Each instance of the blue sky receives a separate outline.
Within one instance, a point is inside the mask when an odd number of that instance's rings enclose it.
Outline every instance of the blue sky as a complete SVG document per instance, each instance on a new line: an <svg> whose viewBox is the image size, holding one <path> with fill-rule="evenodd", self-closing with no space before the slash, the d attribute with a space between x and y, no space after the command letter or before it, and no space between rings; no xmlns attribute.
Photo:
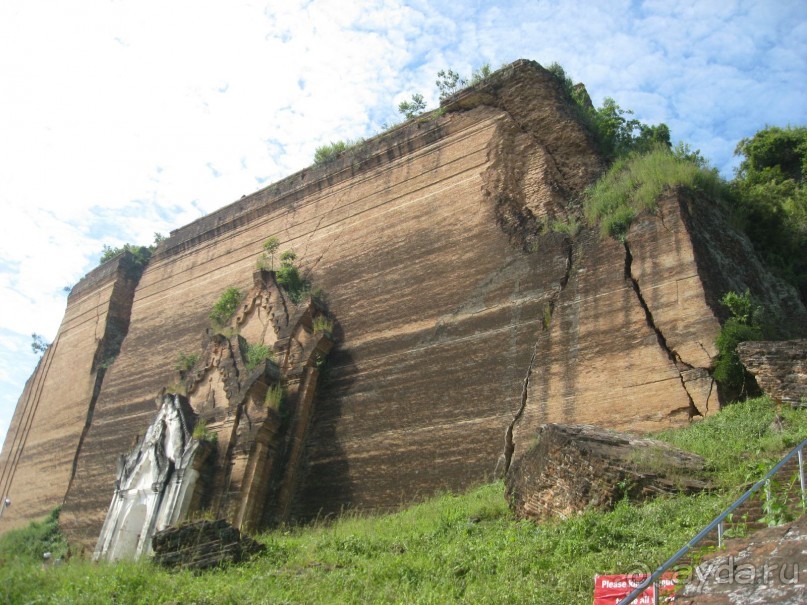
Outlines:
<svg viewBox="0 0 807 605"><path fill-rule="evenodd" d="M29 351L32 331L53 339L65 308L64 286L73 284L96 264L103 244L150 243L154 233L174 229L310 164L315 147L333 140L371 136L399 118L395 106L414 92L422 92L432 108L436 106L435 72L450 67L465 74L487 62L496 67L519 58L561 63L575 80L584 82L597 106L607 95L648 123L667 122L674 137L700 149L728 178L737 162L732 153L736 143L766 125L807 124L807 5L802 1L612 1L584 2L545 0L526 2L346 0L283 1L87 0L73 4L56 0L5 0L0 6L0 199L5 228L0 246L0 439L5 434L17 399L38 358Z"/></svg>

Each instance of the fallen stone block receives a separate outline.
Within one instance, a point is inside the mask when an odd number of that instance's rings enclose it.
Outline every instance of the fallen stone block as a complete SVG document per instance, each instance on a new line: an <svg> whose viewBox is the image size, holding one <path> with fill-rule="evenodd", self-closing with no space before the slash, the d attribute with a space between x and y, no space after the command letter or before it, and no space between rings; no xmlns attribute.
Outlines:
<svg viewBox="0 0 807 605"><path fill-rule="evenodd" d="M546 424L540 427L536 442L512 465L506 476L506 494L511 508L518 517L541 521L556 517L568 518L590 509L609 510L620 500L642 501L660 494L683 492L690 493L708 489L710 485L706 477L705 462L701 457L675 448L663 442L587 425Z"/></svg>

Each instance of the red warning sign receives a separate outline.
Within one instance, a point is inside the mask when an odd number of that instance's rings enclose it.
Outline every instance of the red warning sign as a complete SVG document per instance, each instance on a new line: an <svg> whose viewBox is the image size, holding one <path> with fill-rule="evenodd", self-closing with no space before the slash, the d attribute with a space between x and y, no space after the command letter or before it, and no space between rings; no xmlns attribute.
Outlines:
<svg viewBox="0 0 807 605"><path fill-rule="evenodd" d="M616 605L627 596L647 578L649 574L618 574L616 575L601 575L595 576L594 598L593 605ZM675 586L677 573L668 573L662 575L659 581L659 603L674 603L673 593ZM632 602L636 605L653 605L654 599L653 586L651 585Z"/></svg>

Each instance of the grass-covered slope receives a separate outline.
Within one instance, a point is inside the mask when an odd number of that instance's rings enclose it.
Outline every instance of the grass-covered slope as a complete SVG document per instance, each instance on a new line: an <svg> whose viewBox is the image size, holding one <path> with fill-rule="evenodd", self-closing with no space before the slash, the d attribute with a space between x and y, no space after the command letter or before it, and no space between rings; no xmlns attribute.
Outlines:
<svg viewBox="0 0 807 605"><path fill-rule="evenodd" d="M482 486L464 495L447 494L393 515L364 518L349 515L334 523L268 532L257 537L267 548L265 554L245 564L200 575L164 572L147 562L103 564L74 560L57 567L44 568L31 554L17 555L23 541L29 554L45 547L38 533L13 532L0 538L0 603L216 603L503 603L590 604L594 574L627 572L659 564L686 542L733 498L747 481L758 478L787 450L807 436L807 414L783 409L783 432L770 427L777 412L766 398L735 405L689 428L660 435L664 439L705 456L714 470L719 493L663 498L638 507L622 502L610 513L591 512L570 520L541 526L514 520L505 503L501 483Z"/></svg>

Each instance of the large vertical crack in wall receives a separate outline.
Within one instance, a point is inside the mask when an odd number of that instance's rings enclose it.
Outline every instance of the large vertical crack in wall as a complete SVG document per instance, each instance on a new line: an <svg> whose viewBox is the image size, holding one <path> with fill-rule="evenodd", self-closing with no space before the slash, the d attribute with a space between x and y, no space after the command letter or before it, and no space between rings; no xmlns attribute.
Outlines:
<svg viewBox="0 0 807 605"><path fill-rule="evenodd" d="M506 428L504 439L504 449L497 462L494 476L499 477L505 475L509 470L516 447L513 435L515 427L523 416L527 406L531 378L539 352L540 340L534 344L531 357L522 384L519 406L511 421ZM573 257L574 247L573 243L569 239L565 243L567 247L566 267L558 288L545 307L545 317L542 328L542 332L547 332L550 328L555 309L570 278L573 264Z"/></svg>
<svg viewBox="0 0 807 605"><path fill-rule="evenodd" d="M134 262L132 255L125 251L118 263L117 272L106 312L106 320L103 334L100 338L96 337L98 343L92 364L94 375L93 389L88 405L84 424L72 460L70 474L65 495L69 492L75 478L79 457L88 432L92 424L95 409L108 369L118 355L124 340L128 332L135 290L145 267ZM100 313L100 304L95 311Z"/></svg>
<svg viewBox="0 0 807 605"><path fill-rule="evenodd" d="M628 242L624 241L625 258L624 275L626 280L630 283L638 301L644 312L647 325L653 332L660 347L675 367L683 390L689 402L689 406L686 410L690 417L703 415L698 409L688 389L684 378L683 371L696 369L693 366L683 361L680 355L668 345L666 337L656 323L651 310L643 295L638 281L633 274L632 270L633 256ZM668 416L685 410L675 409L670 411Z"/></svg>

